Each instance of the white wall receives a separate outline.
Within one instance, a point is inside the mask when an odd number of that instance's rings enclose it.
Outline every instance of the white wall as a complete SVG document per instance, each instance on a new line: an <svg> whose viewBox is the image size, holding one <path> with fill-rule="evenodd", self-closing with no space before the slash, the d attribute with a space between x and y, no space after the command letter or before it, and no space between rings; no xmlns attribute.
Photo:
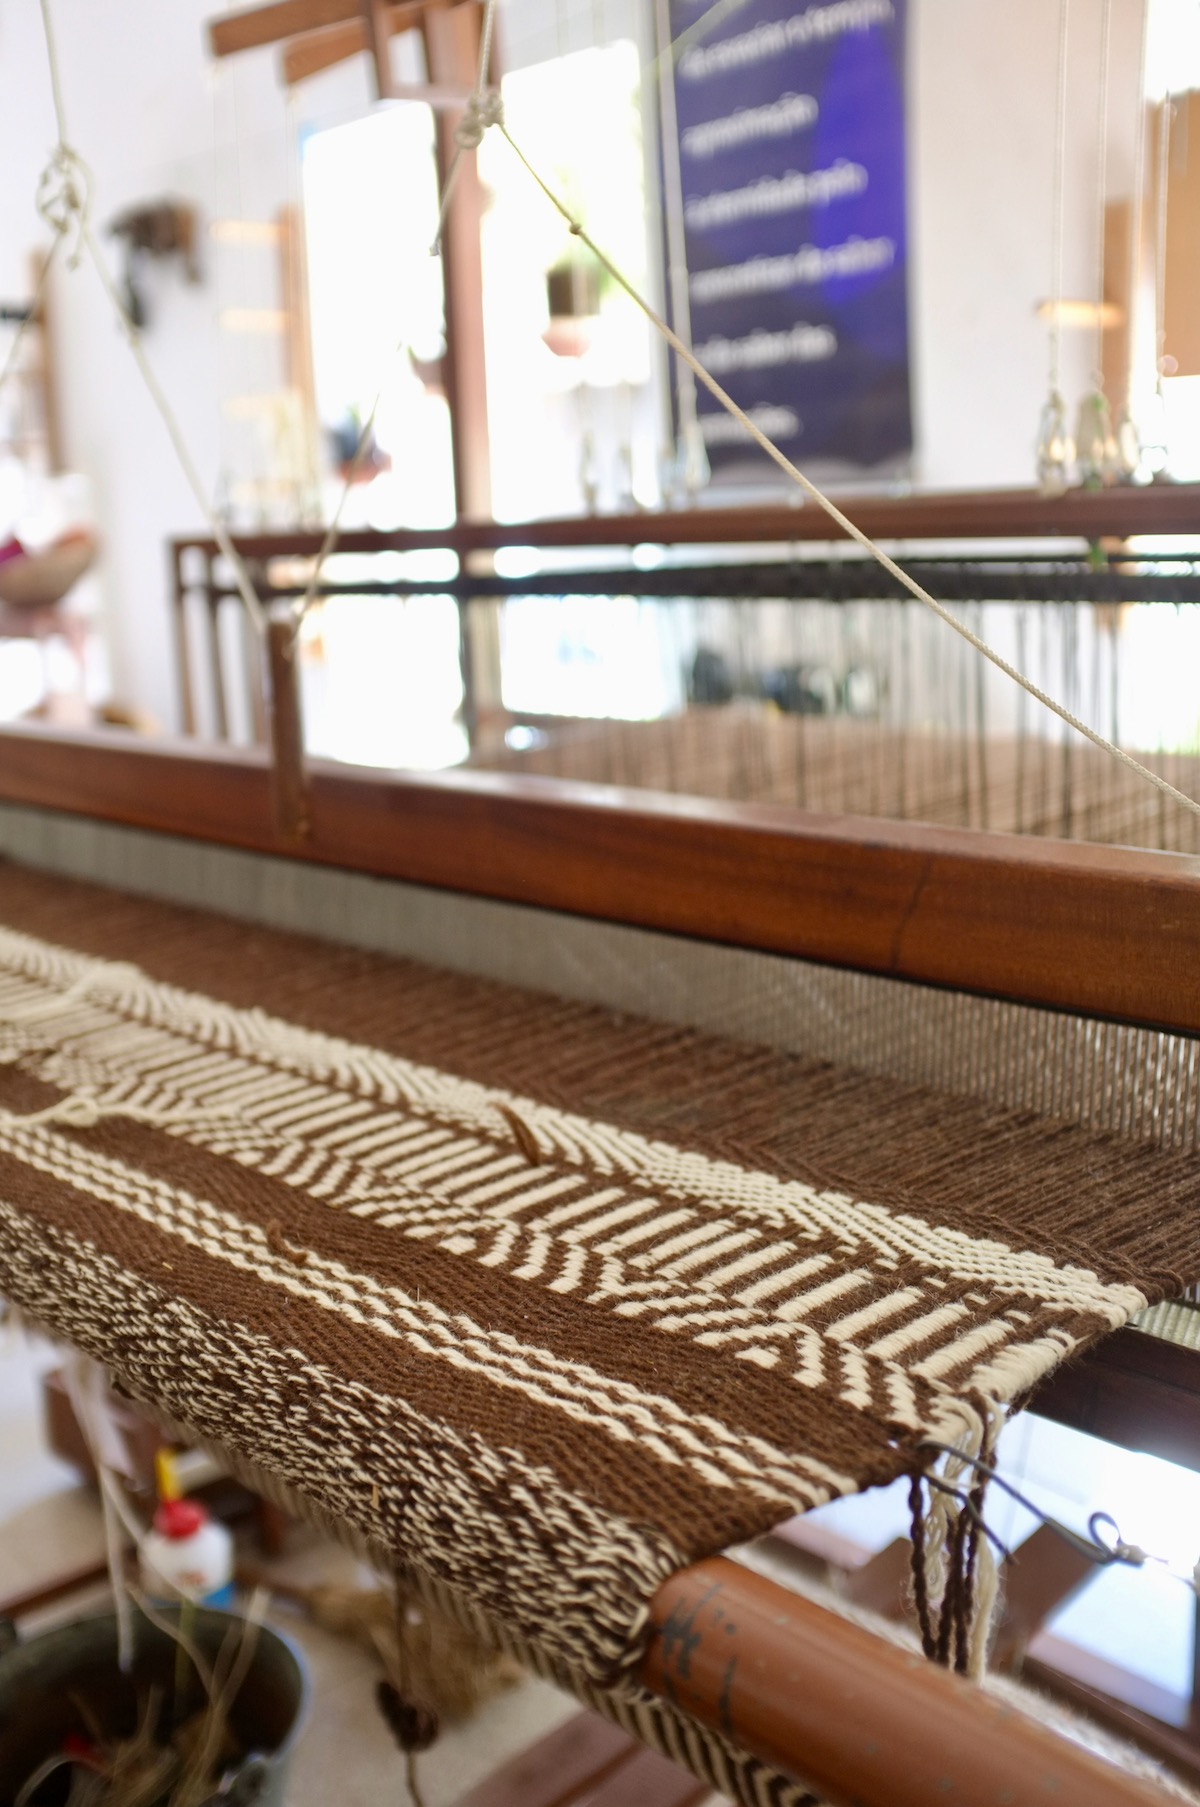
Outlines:
<svg viewBox="0 0 1200 1807"><path fill-rule="evenodd" d="M1052 291L1052 227L1058 0L911 0L910 166L913 255L911 297L917 440L916 481L933 489L1030 483L1038 416L1048 383L1048 330L1034 310ZM1067 169L1064 244L1064 291L1068 297L1094 298L1097 278L1097 104L1102 0L1073 0L1070 15ZM1132 186L1141 0L1113 0L1107 187L1110 196L1127 195ZM1090 333L1063 335L1062 387L1072 418L1095 359Z"/></svg>
<svg viewBox="0 0 1200 1807"><path fill-rule="evenodd" d="M919 483L938 486L1026 484L1047 369L1046 330L1033 311L1049 290L1056 4L1051 0L912 0L911 169L914 254L912 298ZM289 145L304 119L369 103L364 60L310 85L289 124L270 51L243 56L213 76L202 46L210 0L53 0L70 132L96 172L95 216L101 223L126 204L170 193L193 201L207 220L216 210L269 218L289 196ZM107 547L102 582L116 692L172 724L175 718L164 541L203 522L90 271L60 272L56 293L68 457L91 481ZM31 198L55 133L37 0L0 0L0 295L23 294L29 250L47 239ZM155 315L146 342L211 493L220 463L219 393L228 376L215 325L219 284L189 290L172 268L154 271L149 289ZM1095 100L1101 0L1073 0L1066 288L1090 296L1095 262ZM1110 193L1128 188L1131 157L1139 0L1115 0ZM564 10L563 48L577 48L591 24L603 35L623 26L624 4L602 2ZM1085 385L1091 351L1074 336L1064 346L1064 387L1073 405ZM513 16L514 50L524 32Z"/></svg>
<svg viewBox="0 0 1200 1807"><path fill-rule="evenodd" d="M94 219L101 226L128 204L170 196L193 202L205 225L219 212L270 220L289 198L289 125L271 51L242 57L213 71L204 50L203 25L219 7L200 0L52 0L69 133L95 174ZM115 694L174 726L176 706L165 540L172 534L203 529L203 518L87 259L74 271L59 267L53 291L66 458L89 478L105 546L101 587ZM221 453L220 376L232 353L216 332L217 305L264 304L263 271L246 265L244 294L237 273L216 281L219 251L207 242L200 245L206 280L198 288L186 285L174 260L148 270L146 288L152 315L145 346L176 412L209 496L216 490ZM32 203L39 173L54 143L53 114L38 0L0 0L0 295L25 296L29 251L49 239ZM349 81L366 104L365 73L355 69ZM331 78L323 78L312 94L327 105ZM119 247L105 242L116 268Z"/></svg>

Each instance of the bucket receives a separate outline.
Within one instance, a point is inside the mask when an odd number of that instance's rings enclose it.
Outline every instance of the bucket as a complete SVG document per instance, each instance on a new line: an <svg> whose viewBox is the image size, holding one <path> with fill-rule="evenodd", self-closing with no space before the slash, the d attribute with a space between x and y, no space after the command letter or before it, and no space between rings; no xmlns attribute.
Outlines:
<svg viewBox="0 0 1200 1807"><path fill-rule="evenodd" d="M0 1805L10 1807L39 1766L76 1741L91 1746L97 1728L105 1740L131 1738L152 1689L161 1698L160 1725L182 1725L205 1707L206 1696L190 1662L181 1662L177 1643L147 1618L135 1614L134 1658L128 1675L119 1670L116 1615L112 1612L79 1621L11 1645L0 1658ZM307 1711L309 1687L300 1654L279 1634L261 1625L250 1664L229 1712L229 1726L240 1751L229 1759L228 1792L213 1791L213 1807L284 1807L287 1765ZM231 1631L236 1639L241 1620L212 1609L163 1607L158 1616L176 1626L187 1611L186 1634L212 1665ZM31 1807L63 1807L70 1789L71 1768L56 1768L29 1798Z"/></svg>

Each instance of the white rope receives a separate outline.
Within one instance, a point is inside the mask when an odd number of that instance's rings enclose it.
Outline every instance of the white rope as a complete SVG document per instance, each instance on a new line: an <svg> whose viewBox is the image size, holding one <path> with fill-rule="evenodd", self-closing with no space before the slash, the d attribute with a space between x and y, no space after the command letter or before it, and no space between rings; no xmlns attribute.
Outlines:
<svg viewBox="0 0 1200 1807"><path fill-rule="evenodd" d="M581 240L725 410L738 421L765 454L834 521L839 528L871 555L896 581L1012 681L1070 727L1181 806L1200 816L1200 802L1186 795L1087 724L1025 676L937 600L861 530L797 467L783 454L716 381L595 242L535 170L501 122L500 129L510 147L543 193Z"/></svg>
<svg viewBox="0 0 1200 1807"><path fill-rule="evenodd" d="M486 0L482 24L475 85L468 99L463 117L455 128L455 151L443 186L436 229L430 252L436 256L440 251L441 239L464 152L478 148L489 126L502 122L502 102L498 91L488 90L488 80L494 32L496 0Z"/></svg>
<svg viewBox="0 0 1200 1807"><path fill-rule="evenodd" d="M1106 226L1108 147L1108 121L1111 57L1112 0L1103 0L1100 64L1098 89L1097 152L1098 165L1096 199L1096 284L1095 288L1096 316L1094 341L1095 359L1093 381L1098 394L1104 391L1102 356L1104 325Z"/></svg>
<svg viewBox="0 0 1200 1807"><path fill-rule="evenodd" d="M403 335L393 348L370 410L362 427L335 510L320 547L304 594L293 606L293 638L316 598L325 564L335 549L340 536L342 515L363 458L373 438L374 425L387 383L387 374L406 342Z"/></svg>
<svg viewBox="0 0 1200 1807"><path fill-rule="evenodd" d="M86 249L125 334L136 365L165 426L185 476L218 547L232 570L234 581L252 623L260 634L265 633L266 613L226 529L211 506L177 418L143 349L140 333L127 313L89 221L93 179L85 161L69 144L49 0L40 0L41 10L59 140L38 190L38 207L43 216L55 228L58 243L73 224L78 236L72 263L77 262L81 249Z"/></svg>

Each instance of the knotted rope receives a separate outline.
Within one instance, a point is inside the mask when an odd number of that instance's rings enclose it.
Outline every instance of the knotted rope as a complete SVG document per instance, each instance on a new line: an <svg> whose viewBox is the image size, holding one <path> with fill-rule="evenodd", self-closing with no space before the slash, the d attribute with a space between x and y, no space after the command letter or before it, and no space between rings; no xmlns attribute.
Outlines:
<svg viewBox="0 0 1200 1807"><path fill-rule="evenodd" d="M50 258L46 259L31 315L36 314L54 252L71 231L76 236L68 266L75 269L85 249L122 327L135 362L171 440L186 479L212 535L232 571L238 593L257 632L265 635L266 615L249 574L226 529L213 509L177 418L146 355L138 329L129 316L102 253L90 219L95 180L83 156L70 145L49 1L40 0L58 135L56 145L40 179L37 192L37 209L56 235ZM15 360L15 343L0 379L0 388Z"/></svg>
<svg viewBox="0 0 1200 1807"><path fill-rule="evenodd" d="M61 140L55 147L39 179L35 195L36 209L60 241L73 229L76 239L68 257L69 268L77 267L84 249L84 233L90 213L93 189L93 178L86 160Z"/></svg>
<svg viewBox="0 0 1200 1807"><path fill-rule="evenodd" d="M83 228L90 210L93 186L91 172L83 158L60 139L39 178L35 194L35 207L54 235L50 251L43 260L28 311L19 323L0 374L0 393L15 370L23 341L30 327L40 316L53 262L61 244L74 226L75 242L68 256L69 268L76 268L83 251Z"/></svg>

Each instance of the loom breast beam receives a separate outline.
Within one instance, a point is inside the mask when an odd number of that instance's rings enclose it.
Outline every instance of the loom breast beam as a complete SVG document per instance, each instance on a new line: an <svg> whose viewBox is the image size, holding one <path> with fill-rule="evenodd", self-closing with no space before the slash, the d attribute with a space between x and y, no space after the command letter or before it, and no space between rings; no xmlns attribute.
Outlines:
<svg viewBox="0 0 1200 1807"><path fill-rule="evenodd" d="M835 1807L1039 1807L1161 1807L1162 1791L1114 1767L978 1688L725 1558L713 1558L679 1573L660 1589L652 1605L652 1638L639 1675L643 1683L816 1790Z"/></svg>
<svg viewBox="0 0 1200 1807"><path fill-rule="evenodd" d="M165 834L645 929L1184 1035L1200 1035L1200 859L1190 856L667 796L623 793L562 781L470 771L407 776L309 761L309 835L300 843L279 832L266 752L147 741L119 731L68 735L26 725L0 730L0 801L93 818Z"/></svg>

